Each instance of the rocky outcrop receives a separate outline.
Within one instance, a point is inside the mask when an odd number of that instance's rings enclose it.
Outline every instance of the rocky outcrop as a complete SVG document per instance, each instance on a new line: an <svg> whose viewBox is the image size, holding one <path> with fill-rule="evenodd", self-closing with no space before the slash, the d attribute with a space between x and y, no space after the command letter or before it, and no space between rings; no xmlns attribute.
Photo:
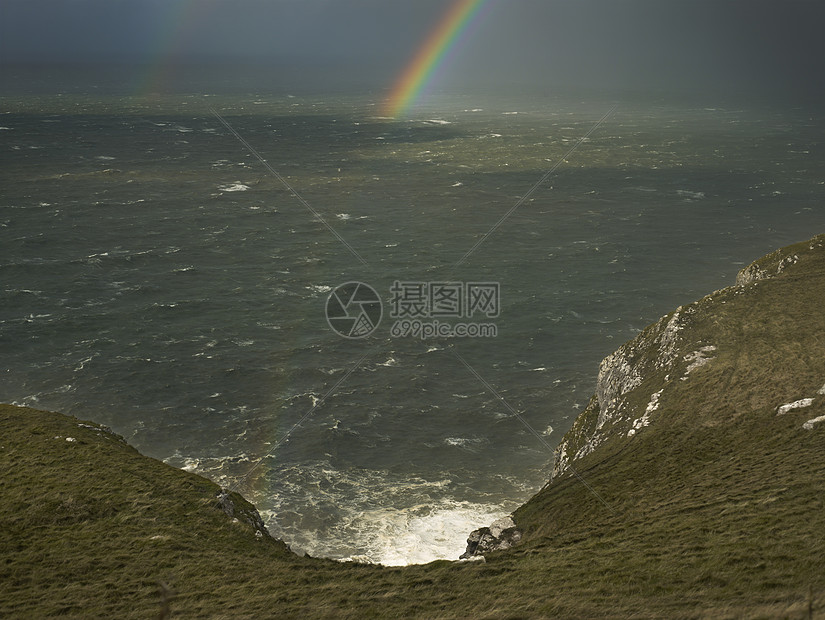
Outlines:
<svg viewBox="0 0 825 620"><path fill-rule="evenodd" d="M221 489L216 497L217 500L215 508L222 510L226 515L236 521L242 521L250 525L254 530L257 537L270 536L270 535L257 509L251 504L242 498L239 494L230 492L225 489Z"/></svg>
<svg viewBox="0 0 825 620"><path fill-rule="evenodd" d="M693 305L679 308L650 326L601 362L594 396L585 410L577 419L556 450L553 477L558 476L569 468L570 463L591 453L608 437L618 433L631 436L650 423L652 413L658 409L663 390L655 387L678 376L684 377L694 368L697 357L701 356L706 364L711 358L705 356L716 348L706 343L697 343L696 350L682 355L684 344L681 333L696 310Z"/></svg>
<svg viewBox="0 0 825 620"><path fill-rule="evenodd" d="M787 248L775 251L752 263L739 272L736 279L736 286L743 286L782 274L786 268L798 262L800 258L800 252L789 252ZM825 233L812 238L808 243L808 251L825 246Z"/></svg>
<svg viewBox="0 0 825 620"><path fill-rule="evenodd" d="M468 537L466 551L460 556L460 560L470 560L490 552L508 549L517 544L522 539L522 534L511 517L507 516L492 523L489 527L485 527L474 530Z"/></svg>
<svg viewBox="0 0 825 620"><path fill-rule="evenodd" d="M689 381L691 375L706 366L712 367L714 359L721 353L716 342L708 342L691 327L713 314L716 304L724 304L765 280L790 273L813 252L821 253L825 243L825 233L808 241L780 249L750 264L738 273L735 285L715 292L697 301L679 308L648 327L601 362L594 396L563 438L556 450L551 480L568 472L573 462L588 455L610 438L619 436L631 439L644 428L653 423L662 410L661 403L666 401L674 381Z"/></svg>

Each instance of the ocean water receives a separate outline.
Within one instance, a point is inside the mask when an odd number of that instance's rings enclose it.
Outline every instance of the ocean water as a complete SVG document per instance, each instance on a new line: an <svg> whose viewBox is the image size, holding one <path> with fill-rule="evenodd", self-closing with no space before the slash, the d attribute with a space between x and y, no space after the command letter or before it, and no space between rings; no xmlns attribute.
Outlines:
<svg viewBox="0 0 825 620"><path fill-rule="evenodd" d="M303 554L404 565L460 555L468 532L508 513L538 490L550 475L551 451L593 392L599 360L674 307L732 283L738 269L765 252L825 231L825 122L818 110L598 98L445 96L433 98L408 119L384 118L378 95L186 94L153 97L65 94L5 95L0 102L0 401L70 413L109 425L144 453L239 490L259 507L271 532ZM391 333L390 290L394 282L497 282L501 293L496 338L398 338ZM371 284L385 303L382 323L365 339L345 339L332 331L324 315L327 298L337 286L350 280ZM462 262L462 257L556 164L554 172ZM276 178L218 118L213 109L283 178ZM571 148L615 105L615 110L571 153ZM349 247L314 216L314 209Z"/></svg>

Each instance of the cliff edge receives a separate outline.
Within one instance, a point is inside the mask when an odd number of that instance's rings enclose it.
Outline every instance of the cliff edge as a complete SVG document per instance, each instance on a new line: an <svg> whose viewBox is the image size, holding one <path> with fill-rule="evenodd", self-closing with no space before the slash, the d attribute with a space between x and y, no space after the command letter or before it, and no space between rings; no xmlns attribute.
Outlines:
<svg viewBox="0 0 825 620"><path fill-rule="evenodd" d="M571 466L611 439L628 442L652 424L673 422L676 417L688 415L697 424L721 424L739 417L775 413L785 403L819 395L806 406L812 420L825 411L825 358L816 359L825 337L825 297L821 294L825 272L825 234L808 241L780 249L750 264L738 273L735 285L712 293L661 318L601 362L595 392L587 408L579 416L556 450L552 478L571 473ZM800 406L797 416L805 413Z"/></svg>
<svg viewBox="0 0 825 620"><path fill-rule="evenodd" d="M734 284L665 315L601 362L594 396L556 448L552 477L543 489L512 515L523 537L509 553L557 554L566 566L588 566L596 581L625 591L632 584L645 590L654 583L659 597L669 598L678 591L697 616L756 617L823 617L815 595L825 582L825 358L825 234L768 254L740 271ZM796 607L765 607L755 612L747 600L775 589L781 582L787 593L796 588ZM713 613L698 611L723 591L731 598Z"/></svg>

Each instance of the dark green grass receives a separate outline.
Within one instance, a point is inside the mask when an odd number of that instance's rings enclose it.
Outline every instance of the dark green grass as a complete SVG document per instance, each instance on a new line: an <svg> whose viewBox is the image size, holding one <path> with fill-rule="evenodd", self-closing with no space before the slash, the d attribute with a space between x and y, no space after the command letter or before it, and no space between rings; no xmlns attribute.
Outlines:
<svg viewBox="0 0 825 620"><path fill-rule="evenodd" d="M54 413L3 405L0 414L0 617L158 617L166 588L171 617L246 618L279 617L377 618L382 617L463 618L618 617L633 618L796 618L825 617L825 424L804 431L802 422L825 413L825 396L819 396L811 407L777 417L777 405L814 395L825 383L825 253L800 244L772 261L797 251L803 258L776 277L739 289L726 289L699 301L690 325L680 334L682 354L702 343L717 345L714 359L682 381L651 374L631 404L640 416L651 392L665 388L650 425L630 439L618 433L576 464L577 471L608 505L604 506L575 476L560 476L515 513L526 534L523 544L509 551L490 554L485 564L438 561L424 566L388 568L297 557L276 540L258 536L242 518L235 522L216 506L216 484L143 456L110 433L78 426L79 420ZM238 495L233 498L241 511L252 509Z"/></svg>

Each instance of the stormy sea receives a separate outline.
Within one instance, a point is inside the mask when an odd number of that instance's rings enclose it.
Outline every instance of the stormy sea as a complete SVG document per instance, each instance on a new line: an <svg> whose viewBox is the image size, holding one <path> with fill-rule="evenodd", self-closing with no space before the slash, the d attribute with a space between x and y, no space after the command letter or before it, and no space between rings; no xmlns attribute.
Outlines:
<svg viewBox="0 0 825 620"><path fill-rule="evenodd" d="M401 565L459 556L469 531L510 513L548 480L553 448L592 395L600 360L669 310L733 282L736 272L757 256L825 230L825 120L811 109L614 96L435 94L402 119L383 113L381 92L300 92L218 89L160 95L101 91L92 82L6 93L0 101L0 401L72 414L108 425L142 452L240 491L259 508L271 533L302 554ZM340 311L367 322L342 335Z"/></svg>

